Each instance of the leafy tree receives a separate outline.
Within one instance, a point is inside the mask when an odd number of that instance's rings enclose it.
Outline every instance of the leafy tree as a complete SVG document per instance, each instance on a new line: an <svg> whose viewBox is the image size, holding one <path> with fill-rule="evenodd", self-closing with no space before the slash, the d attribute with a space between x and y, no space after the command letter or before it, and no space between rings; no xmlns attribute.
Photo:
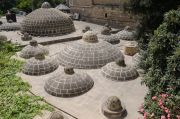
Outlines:
<svg viewBox="0 0 180 119"><path fill-rule="evenodd" d="M15 6L16 2L16 0L0 0L0 10L4 12L2 13L7 13L5 12Z"/></svg>
<svg viewBox="0 0 180 119"><path fill-rule="evenodd" d="M143 27L144 32L141 35L142 38L140 39L139 40L140 47L145 50L147 49L147 45L149 41L149 33L153 33L154 30L162 23L163 19L163 15L167 12L172 9L177 9L180 4L180 0L130 0L129 4L127 4L124 6L126 10L132 11L130 12L136 14L139 16L141 16L141 23L144 28Z"/></svg>
<svg viewBox="0 0 180 119"><path fill-rule="evenodd" d="M17 0L17 1L16 5L17 3L16 7L25 11L25 12L29 12L32 11L32 1L30 0Z"/></svg>

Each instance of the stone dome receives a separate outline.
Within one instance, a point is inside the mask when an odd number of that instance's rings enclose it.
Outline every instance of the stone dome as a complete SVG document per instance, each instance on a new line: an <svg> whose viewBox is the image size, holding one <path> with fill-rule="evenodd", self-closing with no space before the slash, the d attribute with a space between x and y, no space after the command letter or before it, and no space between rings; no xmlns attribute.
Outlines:
<svg viewBox="0 0 180 119"><path fill-rule="evenodd" d="M21 28L21 27L20 23L5 23L0 26L0 30L7 31L14 31L22 29Z"/></svg>
<svg viewBox="0 0 180 119"><path fill-rule="evenodd" d="M108 63L113 61L118 58L122 58L123 56L123 55L120 50L115 46L111 45L111 44L101 40L98 40L97 36L94 32L90 31L87 31L83 36L82 40L77 41L70 45L69 45L62 50L58 55L58 59L60 64L64 66L70 66L74 68L86 69L90 69L99 68L107 64Z"/></svg>
<svg viewBox="0 0 180 119"><path fill-rule="evenodd" d="M102 113L107 117L111 119L120 119L125 116L126 112L126 110L124 104L122 104L119 98L115 96L112 96L110 97L103 103L102 108Z"/></svg>
<svg viewBox="0 0 180 119"><path fill-rule="evenodd" d="M61 97L72 97L77 96L83 94L87 92L93 87L94 83L90 76L84 73L75 73L73 69L74 68L66 68L65 67L64 72L58 72L48 79L46 83L44 88L46 92L54 96Z"/></svg>
<svg viewBox="0 0 180 119"><path fill-rule="evenodd" d="M26 16L22 23L22 32L26 32L30 34L30 35L37 36L55 36L68 34L75 31L74 23L73 22L71 18L66 14L62 12L57 9L53 8L51 8L49 3L46 2L42 4L42 8L40 8L32 12Z"/></svg>
<svg viewBox="0 0 180 119"><path fill-rule="evenodd" d="M125 30L120 31L116 34L118 38L118 39L122 40L126 40L131 41L135 39L135 37L134 32L130 31L130 27L128 26L127 26L123 29Z"/></svg>
<svg viewBox="0 0 180 119"><path fill-rule="evenodd" d="M27 61L24 65L22 71L24 74L31 75L39 76L40 75L44 75L50 73L54 71L58 68L58 64L56 59L51 57L46 57L45 58L44 53L40 52L37 52L35 56L35 57L32 58L28 60Z"/></svg>
<svg viewBox="0 0 180 119"><path fill-rule="evenodd" d="M54 111L54 113L53 111L48 119L67 119L69 118L65 116L59 111Z"/></svg>
<svg viewBox="0 0 180 119"><path fill-rule="evenodd" d="M48 48L47 50L46 47L42 46L43 45L38 44L36 40L31 40L29 45L25 46L21 51L19 55L19 56L23 58L28 59L35 56L37 52L41 52L46 55L49 54Z"/></svg>
<svg viewBox="0 0 180 119"><path fill-rule="evenodd" d="M112 34L111 33L110 29L106 27L105 26L101 32L102 33L98 35L98 38L108 42L112 44L116 44L120 43L120 41L116 35Z"/></svg>
<svg viewBox="0 0 180 119"><path fill-rule="evenodd" d="M136 79L139 75L136 69L131 67L132 66L126 66L125 61L124 63L124 59L119 59L115 62L112 62L107 64L106 66L102 67L102 70L101 71L103 76L107 78L108 79L119 81L124 81Z"/></svg>

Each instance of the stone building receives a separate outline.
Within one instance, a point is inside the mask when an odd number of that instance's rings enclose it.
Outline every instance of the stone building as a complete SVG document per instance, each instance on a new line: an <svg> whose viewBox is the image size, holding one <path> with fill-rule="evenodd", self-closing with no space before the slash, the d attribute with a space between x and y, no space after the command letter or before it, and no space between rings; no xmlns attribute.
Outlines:
<svg viewBox="0 0 180 119"><path fill-rule="evenodd" d="M81 19L89 22L93 22L98 24L102 24L102 25L108 22L111 26L116 27L123 27L127 25L132 26L134 26L135 21L129 13L124 11L123 8L123 6L129 1L127 0L67 0L68 3L71 9L71 12L74 13L79 13Z"/></svg>

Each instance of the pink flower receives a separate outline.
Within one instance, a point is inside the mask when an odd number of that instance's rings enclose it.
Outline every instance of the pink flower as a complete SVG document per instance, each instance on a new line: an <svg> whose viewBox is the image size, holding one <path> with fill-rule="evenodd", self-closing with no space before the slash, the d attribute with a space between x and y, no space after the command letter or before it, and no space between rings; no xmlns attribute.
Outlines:
<svg viewBox="0 0 180 119"><path fill-rule="evenodd" d="M166 94L161 94L161 97L164 98L168 97L168 95Z"/></svg>
<svg viewBox="0 0 180 119"><path fill-rule="evenodd" d="M162 106L163 104L163 102L161 98L158 103L159 106Z"/></svg>
<svg viewBox="0 0 180 119"><path fill-rule="evenodd" d="M167 116L168 118L169 119L170 119L170 114L169 112Z"/></svg>
<svg viewBox="0 0 180 119"><path fill-rule="evenodd" d="M162 114L161 119L165 119L167 118L163 115Z"/></svg>
<svg viewBox="0 0 180 119"><path fill-rule="evenodd" d="M144 119L147 119L147 113L145 111L144 115Z"/></svg>
<svg viewBox="0 0 180 119"><path fill-rule="evenodd" d="M165 108L165 112L168 113L170 113L169 109Z"/></svg>
<svg viewBox="0 0 180 119"><path fill-rule="evenodd" d="M157 98L157 96L153 96L152 99L152 100L156 100Z"/></svg>
<svg viewBox="0 0 180 119"><path fill-rule="evenodd" d="M176 115L177 119L180 119L180 115Z"/></svg>

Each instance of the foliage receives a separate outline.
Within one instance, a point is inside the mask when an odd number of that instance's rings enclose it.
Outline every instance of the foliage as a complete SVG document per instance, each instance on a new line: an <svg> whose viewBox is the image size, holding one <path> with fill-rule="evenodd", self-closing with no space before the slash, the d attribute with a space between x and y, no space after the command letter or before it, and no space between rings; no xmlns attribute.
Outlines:
<svg viewBox="0 0 180 119"><path fill-rule="evenodd" d="M41 110L51 109L45 104L41 104L38 102L42 101L42 98L28 94L27 91L29 90L30 86L26 83L21 80L21 78L16 76L16 73L19 72L23 63L19 61L12 59L10 59L12 55L14 55L16 51L19 51L19 48L7 42L0 42L0 119L33 119L34 116L41 113Z"/></svg>
<svg viewBox="0 0 180 119"><path fill-rule="evenodd" d="M139 112L144 115L144 119L177 119L175 118L180 119L177 117L180 117L180 106L179 108L180 102L180 97L174 96L176 95L161 94L156 96L156 95L152 97L148 95L146 98L146 100L145 104L140 107ZM148 108L150 110L145 110Z"/></svg>
<svg viewBox="0 0 180 119"><path fill-rule="evenodd" d="M2 13L7 13L5 12L15 6L16 2L16 0L0 0L0 10L4 12Z"/></svg>
<svg viewBox="0 0 180 119"><path fill-rule="evenodd" d="M141 49L146 50L147 48L147 44L149 43L149 39L153 33L153 32L163 21L163 15L167 12L172 9L177 9L180 4L180 0L130 0L129 4L125 5L125 9L136 15L140 16L140 17L139 21L141 25L144 32L141 34L141 38L139 40L138 38L139 45Z"/></svg>
<svg viewBox="0 0 180 119"><path fill-rule="evenodd" d="M163 23L154 31L154 34L150 37L148 46L144 60L140 64L144 66L146 73L144 78L143 81L149 89L149 94L146 96L145 101L144 110L146 110L145 116L148 118L151 118L147 116L150 114L154 115L153 119L160 119L158 118L165 119L170 119L169 115L170 116L174 119L176 118L176 116L180 115L180 108L179 110L180 104L180 9L176 10L172 10L165 14ZM160 101L166 105L166 107L170 110L170 114L163 111L162 105L161 105L153 100L155 95ZM167 100L159 98L163 92L164 94L168 95L168 96Z"/></svg>

